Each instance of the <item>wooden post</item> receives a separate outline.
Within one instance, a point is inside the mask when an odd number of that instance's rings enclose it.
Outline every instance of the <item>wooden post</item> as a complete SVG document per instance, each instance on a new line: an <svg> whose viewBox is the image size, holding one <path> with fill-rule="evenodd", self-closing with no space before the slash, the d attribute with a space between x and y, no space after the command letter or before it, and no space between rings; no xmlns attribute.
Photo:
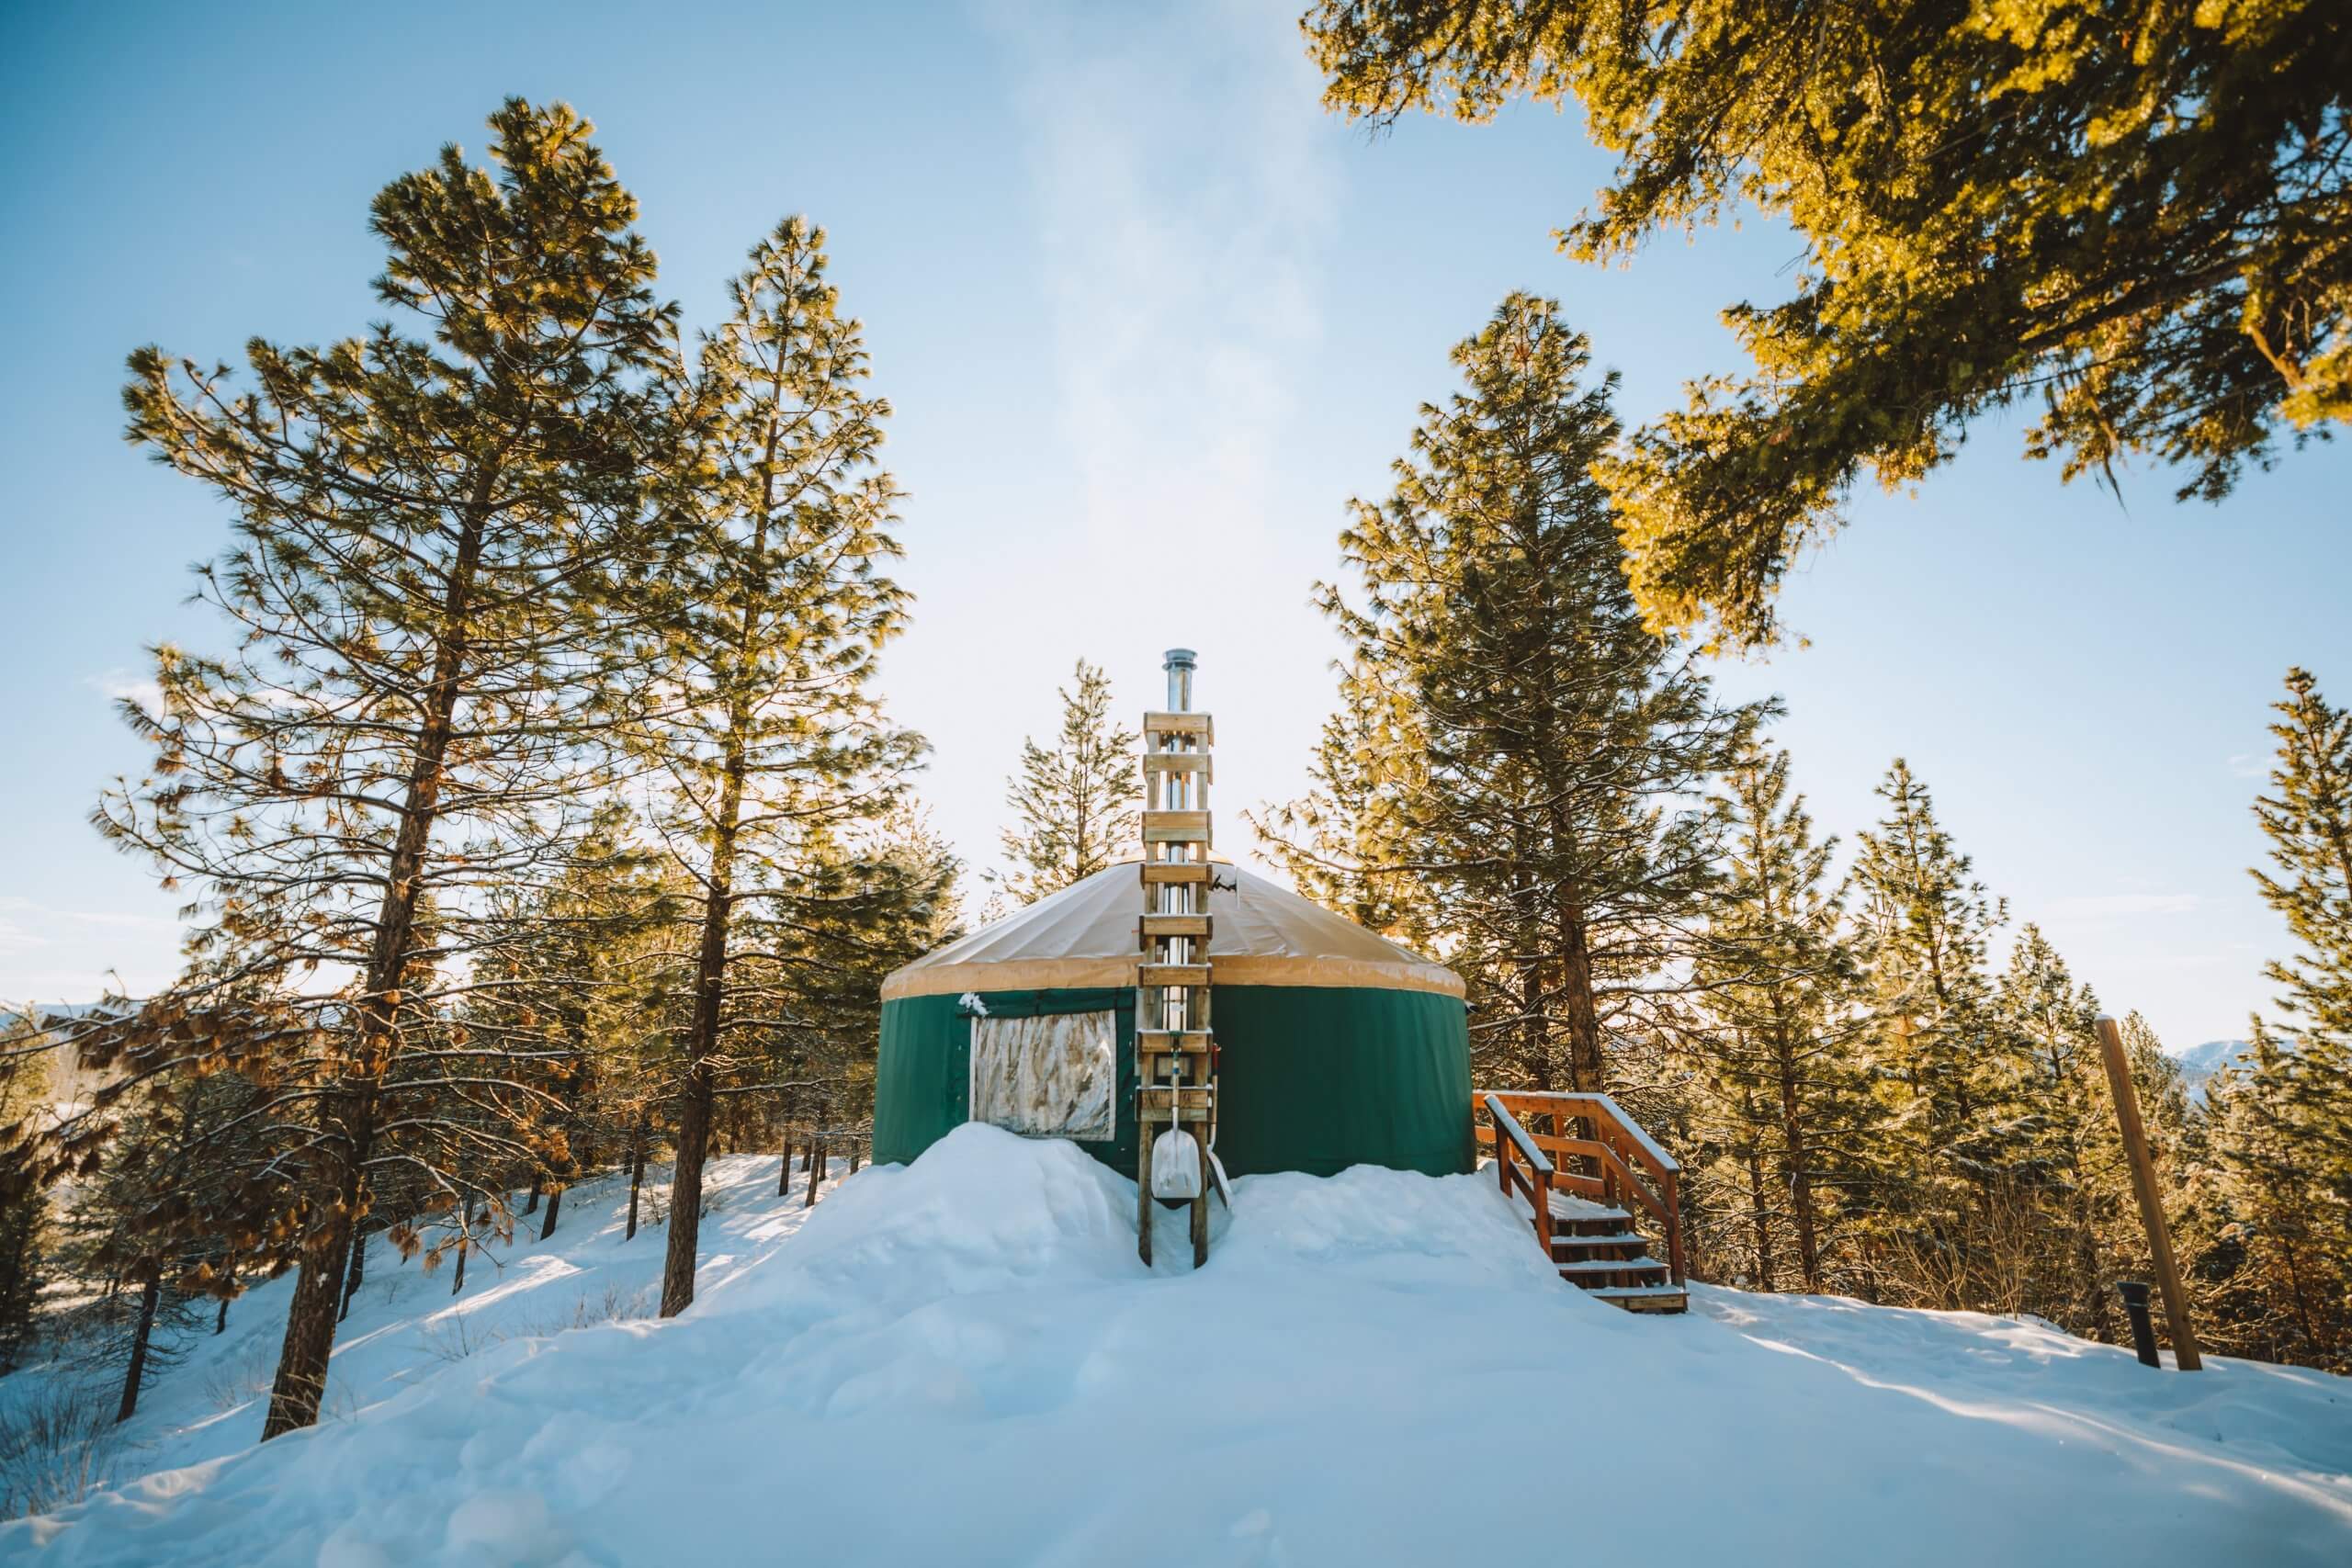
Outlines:
<svg viewBox="0 0 2352 1568"><path fill-rule="evenodd" d="M2201 1359L2188 1316L2187 1303L2171 1245L2120 1028L2113 1018L2102 1015L2096 1021L2108 1078L2156 1271L2178 1371L2201 1371Z"/></svg>

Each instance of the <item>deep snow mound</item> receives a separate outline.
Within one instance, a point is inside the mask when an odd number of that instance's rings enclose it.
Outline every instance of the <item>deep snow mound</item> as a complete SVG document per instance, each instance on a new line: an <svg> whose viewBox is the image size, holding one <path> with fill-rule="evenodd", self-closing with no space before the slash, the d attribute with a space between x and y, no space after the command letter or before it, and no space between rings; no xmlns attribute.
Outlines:
<svg viewBox="0 0 2352 1568"><path fill-rule="evenodd" d="M390 1384L343 1420L130 1485L53 1517L0 1531L0 1558L72 1564L229 1563L345 1568L418 1562L503 1568L805 1561L868 1564L1268 1565L1451 1563L1481 1517L1516 1523L1541 1498L1595 1562L2339 1563L2352 1559L2352 1403L2342 1380L2217 1359L2203 1375L2164 1374L2030 1322L1700 1289L1687 1318L1636 1318L1559 1284L1489 1179L1356 1169L1334 1179L1245 1178L1205 1269L1190 1271L1174 1222L1156 1270L1136 1260L1133 1187L1068 1145L964 1128L909 1167L865 1170L811 1210L773 1196L775 1160L745 1160L707 1235L697 1306L677 1321L628 1321L516 1337ZM389 1318L369 1333L385 1344L414 1327Z"/></svg>

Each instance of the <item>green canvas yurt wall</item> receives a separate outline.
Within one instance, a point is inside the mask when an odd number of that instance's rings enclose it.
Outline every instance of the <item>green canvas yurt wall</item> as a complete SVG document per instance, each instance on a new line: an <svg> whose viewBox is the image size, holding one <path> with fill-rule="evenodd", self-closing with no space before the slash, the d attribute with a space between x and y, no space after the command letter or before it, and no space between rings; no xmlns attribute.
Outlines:
<svg viewBox="0 0 2352 1568"><path fill-rule="evenodd" d="M1293 1170L1327 1176L1360 1163L1447 1175L1473 1168L1467 1032L1461 980L1451 972L1250 873L1222 863L1209 908L1215 923L1213 1008L1220 1066L1217 1154L1229 1175ZM982 1018L1005 1021L1086 1014L1102 1022L1092 1049L1110 1049L1114 1131L1079 1145L1130 1177L1136 1167L1133 1044L1138 872L1135 863L1112 867L902 968L885 982L873 1148L877 1162L907 1162L972 1115L974 1027Z"/></svg>

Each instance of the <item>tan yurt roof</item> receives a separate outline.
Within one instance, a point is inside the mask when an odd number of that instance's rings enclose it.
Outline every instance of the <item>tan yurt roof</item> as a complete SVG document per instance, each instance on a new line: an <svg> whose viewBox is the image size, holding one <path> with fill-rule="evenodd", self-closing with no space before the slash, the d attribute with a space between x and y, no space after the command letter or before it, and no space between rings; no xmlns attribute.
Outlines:
<svg viewBox="0 0 2352 1568"><path fill-rule="evenodd" d="M966 992L1113 987L1135 985L1138 952L1138 863L1130 861L1102 871L891 973L882 987L882 999ZM1212 961L1216 984L1401 989L1464 996L1464 982L1449 969L1388 941L1256 874L1219 862L1208 907L1214 921Z"/></svg>

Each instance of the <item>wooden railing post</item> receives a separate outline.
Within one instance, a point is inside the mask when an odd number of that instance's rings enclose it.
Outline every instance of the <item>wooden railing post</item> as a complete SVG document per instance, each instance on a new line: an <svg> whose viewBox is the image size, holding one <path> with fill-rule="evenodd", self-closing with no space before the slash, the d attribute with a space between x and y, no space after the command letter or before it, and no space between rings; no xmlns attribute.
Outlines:
<svg viewBox="0 0 2352 1568"><path fill-rule="evenodd" d="M2095 1021L2112 1099L2158 1280L2178 1371L2201 1371L2201 1356L2189 1320L2186 1295L2172 1250L2166 1220L2155 1179L2126 1053L2116 1020L2103 1014Z"/></svg>
<svg viewBox="0 0 2352 1568"><path fill-rule="evenodd" d="M1678 1174L1672 1171L1662 1173L1661 1179L1668 1217L1666 1224L1669 1269L1672 1283L1679 1287L1686 1284L1686 1275Z"/></svg>

